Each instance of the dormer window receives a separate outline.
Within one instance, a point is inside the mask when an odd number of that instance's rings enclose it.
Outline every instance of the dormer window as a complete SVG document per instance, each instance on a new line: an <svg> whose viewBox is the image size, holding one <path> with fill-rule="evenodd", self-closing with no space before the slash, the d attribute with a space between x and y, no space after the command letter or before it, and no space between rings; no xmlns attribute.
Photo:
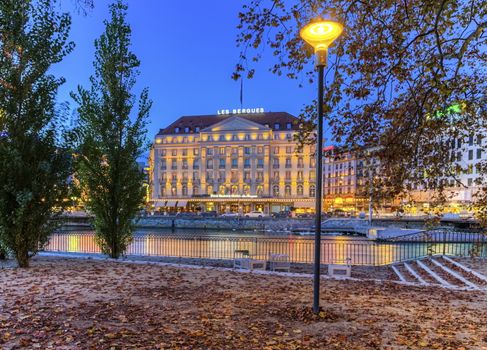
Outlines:
<svg viewBox="0 0 487 350"><path fill-rule="evenodd" d="M269 128L271 126L267 123L266 122L265 127Z"/></svg>
<svg viewBox="0 0 487 350"><path fill-rule="evenodd" d="M184 129L185 133L189 133L190 132L190 128L189 127L185 127Z"/></svg>
<svg viewBox="0 0 487 350"><path fill-rule="evenodd" d="M292 129L292 123L288 123L287 122L286 127L288 130Z"/></svg>
<svg viewBox="0 0 487 350"><path fill-rule="evenodd" d="M280 124L279 123L275 123L274 125L274 129L277 130L281 129L280 128Z"/></svg>
<svg viewBox="0 0 487 350"><path fill-rule="evenodd" d="M195 132L199 132L200 131L200 127L196 126L198 127L195 127Z"/></svg>
<svg viewBox="0 0 487 350"><path fill-rule="evenodd" d="M180 128L178 127L175 128L175 133L179 133L180 132Z"/></svg>

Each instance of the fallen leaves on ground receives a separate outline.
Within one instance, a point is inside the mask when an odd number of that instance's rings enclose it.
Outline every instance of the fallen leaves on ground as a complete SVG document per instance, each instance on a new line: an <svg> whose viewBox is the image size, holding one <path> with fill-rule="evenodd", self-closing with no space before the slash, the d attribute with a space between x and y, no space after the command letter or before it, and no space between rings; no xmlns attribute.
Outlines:
<svg viewBox="0 0 487 350"><path fill-rule="evenodd" d="M110 350L133 349L253 349L275 350L348 349L452 349L487 349L487 294L483 292L459 292L430 287L412 287L389 283L326 280L322 282L321 299L322 311L316 315L311 312L312 284L311 279L246 274L205 269L198 269L50 258L36 258L29 270L9 269L0 270L0 349L106 349Z"/></svg>

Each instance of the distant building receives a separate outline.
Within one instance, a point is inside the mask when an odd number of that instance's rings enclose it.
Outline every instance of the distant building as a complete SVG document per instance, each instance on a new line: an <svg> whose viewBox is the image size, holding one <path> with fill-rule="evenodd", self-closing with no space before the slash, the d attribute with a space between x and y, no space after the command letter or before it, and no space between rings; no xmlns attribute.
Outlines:
<svg viewBox="0 0 487 350"><path fill-rule="evenodd" d="M198 211L236 212L243 213L258 210L268 213L295 208L299 211L313 211L316 190L315 155L314 146L305 145L302 150L298 149L294 136L300 129L299 119L285 112L265 112L261 109L244 110L221 110L217 115L183 116L157 134L152 147L149 162L150 166L149 177L151 200L156 210L171 211L181 210Z"/></svg>

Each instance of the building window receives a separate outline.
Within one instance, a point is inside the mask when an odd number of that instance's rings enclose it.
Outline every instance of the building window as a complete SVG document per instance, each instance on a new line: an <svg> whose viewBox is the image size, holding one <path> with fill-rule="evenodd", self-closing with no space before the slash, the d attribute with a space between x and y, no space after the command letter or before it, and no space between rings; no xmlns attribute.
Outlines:
<svg viewBox="0 0 487 350"><path fill-rule="evenodd" d="M286 134L287 141L288 140L292 140L292 134Z"/></svg>
<svg viewBox="0 0 487 350"><path fill-rule="evenodd" d="M251 181L251 176L250 171L244 171L244 181Z"/></svg>
<svg viewBox="0 0 487 350"><path fill-rule="evenodd" d="M172 163L171 168L172 170L176 170L177 168L177 161L176 159L172 159Z"/></svg>
<svg viewBox="0 0 487 350"><path fill-rule="evenodd" d="M469 178L468 181L468 186L472 186L473 182L472 178Z"/></svg>
<svg viewBox="0 0 487 350"><path fill-rule="evenodd" d="M279 158L273 158L273 168L275 169L279 168Z"/></svg>
<svg viewBox="0 0 487 350"><path fill-rule="evenodd" d="M225 155L225 147L220 147L219 150L219 154L221 155Z"/></svg>
<svg viewBox="0 0 487 350"><path fill-rule="evenodd" d="M297 180L299 181L303 181L303 171L298 171L297 174Z"/></svg>
<svg viewBox="0 0 487 350"><path fill-rule="evenodd" d="M208 156L212 156L213 154L213 149L212 148L208 148L207 150L207 154Z"/></svg>
<svg viewBox="0 0 487 350"><path fill-rule="evenodd" d="M231 181L233 182L237 182L238 180L238 172L236 171L232 171L231 174Z"/></svg>
<svg viewBox="0 0 487 350"><path fill-rule="evenodd" d="M200 131L200 127L195 127L195 131L198 132Z"/></svg>
<svg viewBox="0 0 487 350"><path fill-rule="evenodd" d="M250 135L246 134L244 138L247 142L248 141L250 140Z"/></svg>
<svg viewBox="0 0 487 350"><path fill-rule="evenodd" d="M197 170L198 168L199 170L199 159L195 159L193 163L193 169Z"/></svg>
<svg viewBox="0 0 487 350"><path fill-rule="evenodd" d="M199 187L197 186L193 186L193 196L199 195Z"/></svg>
<svg viewBox="0 0 487 350"><path fill-rule="evenodd" d="M313 185L311 186L310 187L309 192L309 196L311 197L315 197L316 195L316 189L314 185Z"/></svg>
<svg viewBox="0 0 487 350"><path fill-rule="evenodd" d="M177 181L177 173L172 173L171 177L173 182Z"/></svg>
<svg viewBox="0 0 487 350"><path fill-rule="evenodd" d="M310 181L315 181L316 179L316 173L313 169L312 171L310 171L309 175Z"/></svg>
<svg viewBox="0 0 487 350"><path fill-rule="evenodd" d="M172 186L174 187L171 187L171 196L175 197L176 195L177 197L177 191L176 187Z"/></svg>
<svg viewBox="0 0 487 350"><path fill-rule="evenodd" d="M261 182L263 182L264 178L263 173L262 171L258 171L256 175L257 175L256 180L256 181Z"/></svg>
<svg viewBox="0 0 487 350"><path fill-rule="evenodd" d="M264 149L262 146L258 146L257 148L257 152L258 154L262 154Z"/></svg>
<svg viewBox="0 0 487 350"><path fill-rule="evenodd" d="M198 156L199 154L199 149L198 148L194 148L193 151L193 155Z"/></svg>
<svg viewBox="0 0 487 350"><path fill-rule="evenodd" d="M259 185L258 187L257 185L256 193L258 196L262 196L263 192L263 186Z"/></svg>
<svg viewBox="0 0 487 350"><path fill-rule="evenodd" d="M177 156L177 150L175 149L174 148L171 152L172 156Z"/></svg>
<svg viewBox="0 0 487 350"><path fill-rule="evenodd" d="M207 169L213 169L213 160L207 160L207 164L206 165Z"/></svg>
<svg viewBox="0 0 487 350"><path fill-rule="evenodd" d="M187 196L188 194L188 189L186 185L183 185L182 188L182 194L183 196Z"/></svg>
<svg viewBox="0 0 487 350"><path fill-rule="evenodd" d="M243 190L243 194L246 195L250 195L250 186L246 185L244 185Z"/></svg>
<svg viewBox="0 0 487 350"><path fill-rule="evenodd" d="M475 136L471 135L469 137L469 146L473 146L474 141L474 137Z"/></svg>
<svg viewBox="0 0 487 350"><path fill-rule="evenodd" d="M274 171L273 176L273 180L275 181L279 181L280 176L279 175L279 171Z"/></svg>
<svg viewBox="0 0 487 350"><path fill-rule="evenodd" d="M231 168L234 169L238 168L238 159L236 158L232 158L231 161Z"/></svg>
<svg viewBox="0 0 487 350"><path fill-rule="evenodd" d="M214 186L211 185L207 186L207 194L210 195L214 194L213 191L213 187Z"/></svg>
<svg viewBox="0 0 487 350"><path fill-rule="evenodd" d="M279 154L279 148L277 145L275 148L274 146L273 153L275 154Z"/></svg>
<svg viewBox="0 0 487 350"><path fill-rule="evenodd" d="M263 140L263 135L262 134L258 134L258 138L256 139L260 140Z"/></svg>
<svg viewBox="0 0 487 350"><path fill-rule="evenodd" d="M234 147L236 148L232 148L232 154L234 155L238 154L238 148Z"/></svg>
<svg viewBox="0 0 487 350"><path fill-rule="evenodd" d="M469 150L468 153L468 160L473 160L473 150Z"/></svg>
<svg viewBox="0 0 487 350"><path fill-rule="evenodd" d="M232 134L232 141L237 141L238 140L238 136L234 134L233 136Z"/></svg>
<svg viewBox="0 0 487 350"><path fill-rule="evenodd" d="M161 170L166 170L167 165L166 163L166 159L163 159L161 162Z"/></svg>
<svg viewBox="0 0 487 350"><path fill-rule="evenodd" d="M231 187L231 194L233 195L237 195L238 193L238 186L235 185Z"/></svg>
<svg viewBox="0 0 487 350"><path fill-rule="evenodd" d="M182 156L187 156L188 154L187 149L183 149L182 152Z"/></svg>
<svg viewBox="0 0 487 350"><path fill-rule="evenodd" d="M213 136L211 135L208 136L208 141L211 141L209 142L213 141Z"/></svg>
<svg viewBox="0 0 487 350"><path fill-rule="evenodd" d="M257 168L259 169L264 168L264 159L262 158L258 158L257 161Z"/></svg>
<svg viewBox="0 0 487 350"><path fill-rule="evenodd" d="M175 129L175 133L179 133L180 129L181 128L177 127Z"/></svg>
<svg viewBox="0 0 487 350"><path fill-rule="evenodd" d="M297 195L299 196L303 196L303 187L302 185L298 185L297 188Z"/></svg>
<svg viewBox="0 0 487 350"><path fill-rule="evenodd" d="M219 175L218 181L221 182L225 182L226 178L226 174L225 171L221 171L220 170Z"/></svg>
<svg viewBox="0 0 487 350"><path fill-rule="evenodd" d="M300 168L304 168L304 161L302 157L300 157L299 156L298 161L297 167Z"/></svg>
<svg viewBox="0 0 487 350"><path fill-rule="evenodd" d="M290 146L286 146L286 153L288 154L292 153L292 147Z"/></svg>
<svg viewBox="0 0 487 350"><path fill-rule="evenodd" d="M225 169L225 159L219 159L219 169Z"/></svg>
<svg viewBox="0 0 487 350"><path fill-rule="evenodd" d="M291 187L290 185L286 185L285 188L285 196L287 197L291 196Z"/></svg>
<svg viewBox="0 0 487 350"><path fill-rule="evenodd" d="M292 123L288 123L287 122L286 127L288 130L292 129Z"/></svg>
<svg viewBox="0 0 487 350"><path fill-rule="evenodd" d="M246 155L250 155L251 153L251 148L249 147L244 147L244 154Z"/></svg>
<svg viewBox="0 0 487 350"><path fill-rule="evenodd" d="M274 125L274 129L277 130L281 129L280 128L280 124L279 123L275 123Z"/></svg>
<svg viewBox="0 0 487 350"><path fill-rule="evenodd" d="M199 179L199 172L193 172L193 178L192 176L193 181L198 181Z"/></svg>
<svg viewBox="0 0 487 350"><path fill-rule="evenodd" d="M161 152L161 156L166 156L166 149L162 149Z"/></svg>
<svg viewBox="0 0 487 350"><path fill-rule="evenodd" d="M182 164L182 169L188 169L188 161L187 159L183 159Z"/></svg>
<svg viewBox="0 0 487 350"><path fill-rule="evenodd" d="M476 150L476 157L477 159L481 159L482 157L482 148L481 150L480 148Z"/></svg>
<svg viewBox="0 0 487 350"><path fill-rule="evenodd" d="M166 191L165 187L161 187L160 190L160 197L165 197L166 195Z"/></svg>
<svg viewBox="0 0 487 350"><path fill-rule="evenodd" d="M286 158L285 164L285 168L291 168L291 158Z"/></svg>
<svg viewBox="0 0 487 350"><path fill-rule="evenodd" d="M286 171L285 174L285 179L286 181L290 181L291 179L291 171Z"/></svg>
<svg viewBox="0 0 487 350"><path fill-rule="evenodd" d="M279 195L279 187L280 186L277 185L273 186L273 195L274 197L278 197Z"/></svg>

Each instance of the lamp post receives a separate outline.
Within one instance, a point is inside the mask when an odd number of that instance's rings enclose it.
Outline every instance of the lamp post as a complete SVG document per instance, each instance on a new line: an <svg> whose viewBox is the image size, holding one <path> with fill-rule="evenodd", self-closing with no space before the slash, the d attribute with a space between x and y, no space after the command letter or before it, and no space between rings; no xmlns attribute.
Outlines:
<svg viewBox="0 0 487 350"><path fill-rule="evenodd" d="M319 300L320 278L321 246L321 221L322 217L321 213L322 209L322 192L323 188L322 184L323 138L323 84L324 68L327 64L328 48L338 36L339 37L343 30L342 24L332 21L319 18L312 21L300 30L300 37L314 48L315 56L315 65L318 69L318 118L317 125L316 164L316 188L315 219L316 217L315 228L314 275L313 286L314 293L313 298L313 311L316 315L320 310Z"/></svg>

